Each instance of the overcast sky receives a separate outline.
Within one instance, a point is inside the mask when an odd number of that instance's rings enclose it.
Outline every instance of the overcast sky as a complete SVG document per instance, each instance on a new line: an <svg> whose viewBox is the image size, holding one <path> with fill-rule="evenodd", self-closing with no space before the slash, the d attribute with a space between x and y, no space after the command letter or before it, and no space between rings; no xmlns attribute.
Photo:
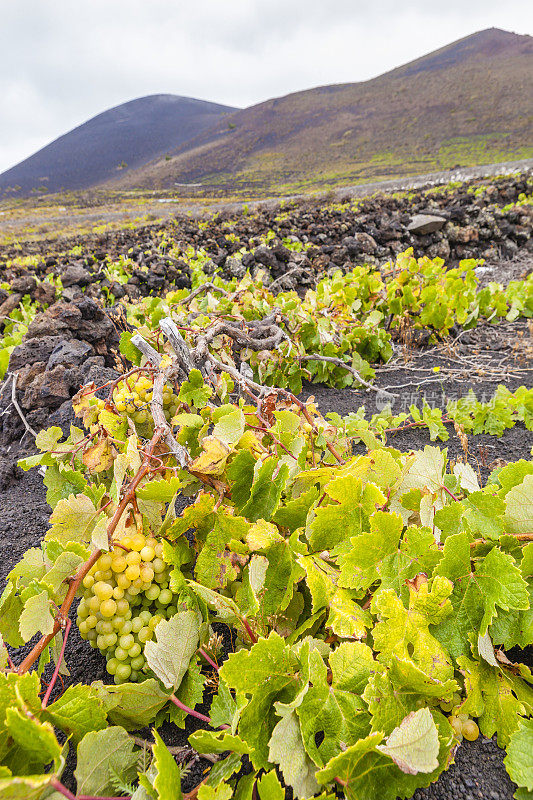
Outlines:
<svg viewBox="0 0 533 800"><path fill-rule="evenodd" d="M0 173L60 135L107 108L146 94L174 93L243 107L272 97L323 84L365 80L476 31L493 26L520 33L533 33L533 3L529 0L401 0L149 0L0 0Z"/></svg>

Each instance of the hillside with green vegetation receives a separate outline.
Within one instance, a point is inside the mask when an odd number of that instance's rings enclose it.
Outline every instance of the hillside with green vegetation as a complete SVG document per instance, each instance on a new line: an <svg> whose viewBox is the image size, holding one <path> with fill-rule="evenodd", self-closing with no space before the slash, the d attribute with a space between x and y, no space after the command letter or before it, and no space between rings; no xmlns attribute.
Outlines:
<svg viewBox="0 0 533 800"><path fill-rule="evenodd" d="M178 184L201 183L205 192L227 193L284 194L443 170L456 166L484 164L532 157L533 76L533 39L493 28L474 34L369 81L320 87L276 98L220 118L213 127L174 150L170 159L166 156L113 179L113 187L172 189Z"/></svg>

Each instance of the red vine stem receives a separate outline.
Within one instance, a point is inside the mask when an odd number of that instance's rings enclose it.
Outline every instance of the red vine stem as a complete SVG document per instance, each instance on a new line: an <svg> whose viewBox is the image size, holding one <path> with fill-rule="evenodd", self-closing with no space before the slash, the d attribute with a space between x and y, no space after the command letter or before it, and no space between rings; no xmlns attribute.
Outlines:
<svg viewBox="0 0 533 800"><path fill-rule="evenodd" d="M66 620L63 641L59 657L51 680L42 702L42 708L45 709L47 705L54 686L58 677L61 664L64 657L65 650L68 637L72 623L68 617Z"/></svg>
<svg viewBox="0 0 533 800"><path fill-rule="evenodd" d="M441 487L453 500L458 502L458 499L446 486L442 485Z"/></svg>
<svg viewBox="0 0 533 800"><path fill-rule="evenodd" d="M131 796L114 796L114 797L95 795L75 795L56 778L52 776L51 781L51 786L68 800L131 800Z"/></svg>
<svg viewBox="0 0 533 800"><path fill-rule="evenodd" d="M219 668L215 661L209 656L203 648L199 648L198 651L211 666L218 672Z"/></svg>
<svg viewBox="0 0 533 800"><path fill-rule="evenodd" d="M202 721L212 725L211 719L207 716L196 711L183 703L173 694L168 698L179 708L184 711L188 714ZM221 729L229 729L230 726L226 724L221 724L223 725L217 726Z"/></svg>
<svg viewBox="0 0 533 800"><path fill-rule="evenodd" d="M241 620L253 644L257 643L258 640L256 636L250 626L246 618L247 617L242 617Z"/></svg>

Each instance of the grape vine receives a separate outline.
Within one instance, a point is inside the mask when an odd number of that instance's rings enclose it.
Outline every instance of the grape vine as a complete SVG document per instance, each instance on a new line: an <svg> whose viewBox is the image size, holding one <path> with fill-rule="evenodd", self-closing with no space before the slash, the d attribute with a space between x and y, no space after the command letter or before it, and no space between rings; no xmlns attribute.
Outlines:
<svg viewBox="0 0 533 800"><path fill-rule="evenodd" d="M44 467L47 498L53 510L41 548L31 548L10 574L0 602L0 633L10 649L28 645L21 660L1 644L0 707L4 736L0 757L0 798L102 798L117 790L132 800L282 798L288 785L296 798L409 798L417 787L430 785L449 766L462 739L497 735L509 774L526 792L532 789L527 756L533 710L533 676L515 653L533 644L533 545L532 516L533 462L523 460L495 468L483 487L478 473L465 461L450 462L437 446L403 454L379 439L392 420L372 421L321 415L314 402L303 403L285 388L267 388L208 345L234 327L235 345L248 347L258 332L226 320L210 341L209 326L190 349L172 319L160 319L161 337L150 344L140 333L123 339L124 355L135 355L128 372L105 387L84 386L72 402L80 421L65 439L59 427L38 434L38 454L22 460L22 468ZM190 714L208 726L188 736L192 749L215 760L202 784L182 795L181 769L156 730L166 721L183 728ZM58 680L66 665L74 597L80 597L75 620L82 636L106 658L110 683L70 684L62 693ZM76 795L62 781L68 748L77 748ZM464 426L485 424L469 403L448 408ZM530 421L530 397L520 390L514 395L514 413ZM147 750L132 733L150 724L155 742ZM279 323L261 316L260 335L277 338ZM232 647L222 647L215 621L232 629ZM208 683L214 691L208 715L197 710ZM54 664L47 688L41 683L50 661ZM429 424L412 409L412 424ZM366 452L354 456L354 445L363 440Z"/></svg>

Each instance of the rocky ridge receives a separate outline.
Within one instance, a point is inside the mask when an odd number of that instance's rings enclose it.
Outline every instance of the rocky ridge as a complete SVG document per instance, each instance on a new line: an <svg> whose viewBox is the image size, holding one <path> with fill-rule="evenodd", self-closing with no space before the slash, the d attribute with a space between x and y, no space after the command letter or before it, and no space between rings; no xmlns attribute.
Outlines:
<svg viewBox="0 0 533 800"><path fill-rule="evenodd" d="M502 259L518 265L517 270L507 269L506 280L528 271L533 257L533 205L513 205L533 188L533 179L527 173L493 180L475 180L456 186L393 195L378 195L355 202L301 201L233 213L224 210L211 219L200 221L183 217L170 224L123 231L77 242L64 240L59 247L50 243L29 243L26 250L39 258L35 268L21 267L10 247L0 250L0 264L11 290L0 290L0 327L27 294L44 308L31 323L24 341L12 352L7 373L17 373L17 395L29 423L36 428L70 420L70 399L82 384L93 380L99 384L114 377L119 337L120 299L163 294L171 289L190 286L190 269L185 257L190 248L207 253L203 268L207 274L220 270L224 278L242 277L248 269L253 276L259 269L281 289L304 291L321 275L340 269L347 271L361 263L383 265L411 246L415 256L442 257L450 266L465 258L485 258L488 264L478 269L484 280L492 278L493 265ZM24 434L23 424L11 405L11 388L6 381L0 394L0 438L6 445ZM122 283L109 278L108 264L121 256L128 260L127 280ZM103 310L101 301L112 293L118 302L114 309ZM176 242L183 258L168 254L164 242ZM62 293L58 300L55 286L44 278L61 277ZM72 257L73 244L80 245L81 256Z"/></svg>

